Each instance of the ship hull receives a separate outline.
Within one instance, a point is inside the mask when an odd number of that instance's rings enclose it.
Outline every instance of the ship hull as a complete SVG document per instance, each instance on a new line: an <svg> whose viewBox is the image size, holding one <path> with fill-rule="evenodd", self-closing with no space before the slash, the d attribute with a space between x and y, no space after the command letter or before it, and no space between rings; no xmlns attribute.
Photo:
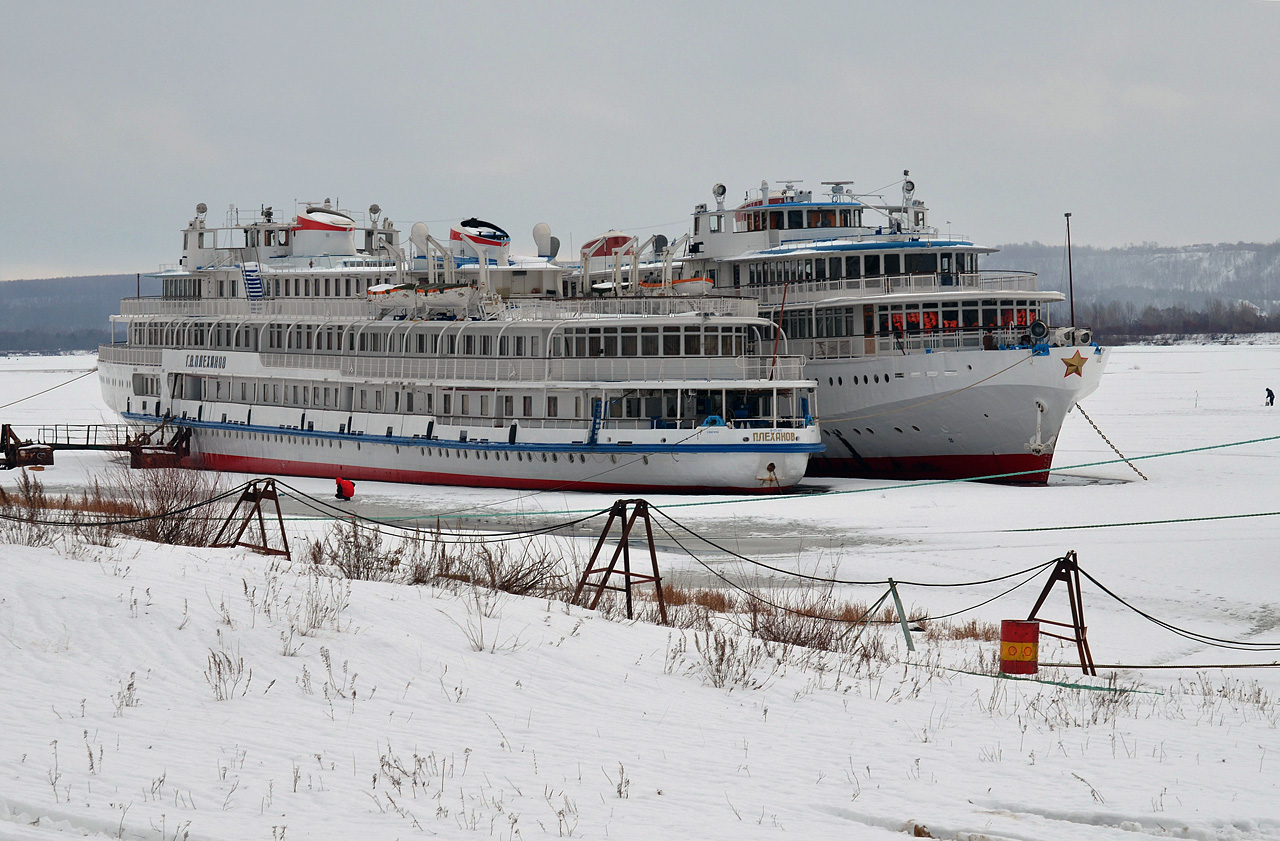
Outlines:
<svg viewBox="0 0 1280 841"><path fill-rule="evenodd" d="M1052 349L1039 355L1024 349L952 352L812 361L805 371L818 379L823 439L828 449L810 462L809 475L905 479L982 479L1018 483L1046 483L1061 426L1070 409L1098 386L1109 353L1105 349L1085 346Z"/></svg>

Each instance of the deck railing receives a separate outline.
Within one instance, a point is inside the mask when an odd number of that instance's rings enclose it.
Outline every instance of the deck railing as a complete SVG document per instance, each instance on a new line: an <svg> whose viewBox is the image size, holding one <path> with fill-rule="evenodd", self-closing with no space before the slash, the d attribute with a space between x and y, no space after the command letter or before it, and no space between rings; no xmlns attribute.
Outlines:
<svg viewBox="0 0 1280 841"><path fill-rule="evenodd" d="M787 305L818 302L830 298L848 298L875 297L892 294L942 293L974 290L995 292L1010 291L1036 291L1036 274L1031 272L979 272L962 274L926 274L794 282L786 286ZM783 300L784 288L782 284L750 288L765 306L779 305Z"/></svg>

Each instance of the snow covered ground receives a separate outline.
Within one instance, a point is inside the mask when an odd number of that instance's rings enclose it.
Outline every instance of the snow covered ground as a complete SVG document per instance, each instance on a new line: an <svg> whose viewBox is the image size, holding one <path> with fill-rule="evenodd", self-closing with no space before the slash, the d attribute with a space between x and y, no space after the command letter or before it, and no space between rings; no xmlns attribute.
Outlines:
<svg viewBox="0 0 1280 841"><path fill-rule="evenodd" d="M558 603L384 583L333 583L243 551L177 548L123 541L48 549L0 545L0 838L50 839L61 833L124 838L551 837L604 838L894 838L924 826L933 837L968 839L1132 838L1134 833L1187 838L1280 838L1280 673L1275 669L1124 670L1113 680L1053 669L1054 680L1140 689L1122 694L968 675L994 644L916 642L915 667L741 644L740 657L756 665L743 675L718 667L689 632L609 620ZM1161 620L1222 638L1280 642L1277 518L1193 519L1280 511L1280 440L1136 460L1147 482L1122 463L1076 467L1115 457L1078 411L1068 417L1054 463L1064 470L1046 488L810 480L811 495L780 499L651 498L678 521L740 552L783 567L842 578L958 582L1012 572L1076 550L1082 567L1116 592ZM1280 435L1280 410L1263 407L1263 387L1280 388L1280 346L1121 347L1085 411L1127 456L1150 456ZM353 507L373 517L459 514L480 525L547 522L608 505L609 497L361 484ZM1156 627L1086 583L1083 596L1093 654L1098 664L1218 664L1275 661L1280 652L1209 649ZM92 376L0 411L0 419L16 424L112 422ZM92 368L92 356L0 358L0 405ZM1006 583L956 590L902 587L905 602L936 615L976 604L1010 586ZM107 466L110 456L61 454L41 478L53 490L78 488ZM681 540L719 573L753 588L780 581L694 541ZM696 585L714 581L706 569L660 534L664 575ZM969 614L988 621L1026 616L1040 580ZM1074 651L1045 643L1041 659L1069 664ZM849 587L841 595L873 602L884 587ZM332 495L326 481L288 479L316 496ZM1046 616L1066 619L1066 595L1059 589ZM219 680L210 656L245 672ZM323 524L294 518L296 534L315 533ZM890 628L881 637L902 658L907 652ZM1062 529L1159 520L1159 524Z"/></svg>

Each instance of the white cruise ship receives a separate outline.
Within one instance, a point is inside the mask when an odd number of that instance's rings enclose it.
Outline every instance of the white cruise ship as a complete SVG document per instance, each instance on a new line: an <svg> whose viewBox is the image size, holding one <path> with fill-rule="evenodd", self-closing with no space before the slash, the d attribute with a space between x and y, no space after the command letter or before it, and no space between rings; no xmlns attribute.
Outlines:
<svg viewBox="0 0 1280 841"><path fill-rule="evenodd" d="M662 491L770 492L790 487L803 478L810 456L822 451L813 379L804 378L802 357L778 353L774 326L751 299L718 297L573 298L552 253L515 259L504 231L474 218L454 228L444 246L419 222L407 243L375 204L367 216L338 209L327 201L311 204L282 221L268 207L242 218L233 208L223 226L210 226L203 203L184 232L181 263L161 270L162 297L126 299L113 322L113 343L99 348L99 368L103 397L127 422L152 428L160 421L182 432L189 448L183 464L217 470L472 486L621 492ZM542 252L554 247L544 225L534 234Z"/></svg>
<svg viewBox="0 0 1280 841"><path fill-rule="evenodd" d="M854 194L850 182L824 182L821 196L790 182L749 192L737 207L726 207L724 184L713 188L714 204L695 207L691 231L675 243L665 258L639 259L646 246L635 241L612 243L613 264L590 260L590 275L608 286L610 269L625 290L634 274L641 289L665 282L759 300L763 316L782 326L789 352L807 357L806 374L817 379L825 451L810 460L810 474L910 479L995 478L1012 482L1045 483L1065 414L1097 387L1109 355L1084 327L1049 325L1049 304L1065 299L1061 293L1038 290L1034 273L981 270L980 257L996 250L941 233L929 224L927 207L915 197L915 185L904 172L900 202Z"/></svg>

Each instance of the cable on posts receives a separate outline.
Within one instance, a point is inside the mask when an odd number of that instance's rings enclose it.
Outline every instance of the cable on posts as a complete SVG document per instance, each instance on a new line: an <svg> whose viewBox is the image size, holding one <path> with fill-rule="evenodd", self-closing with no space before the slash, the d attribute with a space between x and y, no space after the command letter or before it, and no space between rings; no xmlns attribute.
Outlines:
<svg viewBox="0 0 1280 841"><path fill-rule="evenodd" d="M659 506L649 506L657 513L690 535L706 544L735 558L751 564L780 574L825 584L860 585L888 585L888 579L862 580L823 577L777 567L741 554L720 544L696 532L689 527L666 514ZM1003 575L975 581L947 583L909 581L894 579L896 584L924 587L945 588L960 588L1004 581L1027 573L1040 571L1057 562L1057 559Z"/></svg>
<svg viewBox="0 0 1280 841"><path fill-rule="evenodd" d="M549 534L576 526L596 518L609 511L604 509L573 520L536 528L504 532L466 533L419 527L373 518L351 512L314 497L278 479L277 484L286 489L284 495L317 512L338 519L358 521L416 535L429 534L452 538L444 542L495 543ZM437 515L438 520L445 515Z"/></svg>
<svg viewBox="0 0 1280 841"><path fill-rule="evenodd" d="M1232 650L1251 651L1280 651L1280 642L1255 642L1224 639L1191 631L1161 620L1135 606L1108 588L1087 572L1081 569L1080 573L1106 594L1145 619L1181 637L1207 646Z"/></svg>
<svg viewBox="0 0 1280 841"><path fill-rule="evenodd" d="M254 483L246 482L238 486L215 496L189 505L151 515L113 520L89 519L77 521L48 520L17 516L0 513L0 519L33 525L78 527L97 526L119 526L167 518L208 506L242 491ZM34 510L51 510L49 509L30 509Z"/></svg>

